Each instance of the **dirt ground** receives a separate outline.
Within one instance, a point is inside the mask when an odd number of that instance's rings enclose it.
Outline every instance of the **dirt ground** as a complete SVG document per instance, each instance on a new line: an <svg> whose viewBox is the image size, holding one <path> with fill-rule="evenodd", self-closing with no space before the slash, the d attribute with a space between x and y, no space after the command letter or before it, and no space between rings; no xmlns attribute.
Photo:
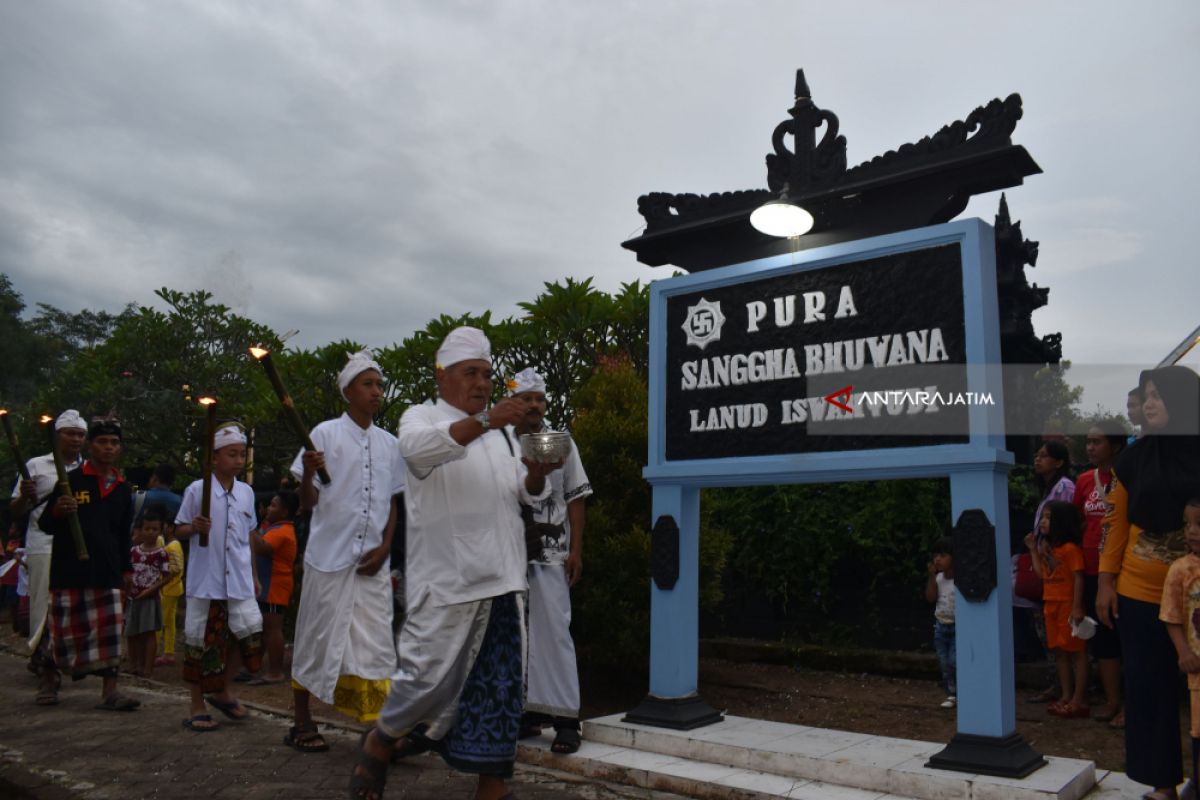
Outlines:
<svg viewBox="0 0 1200 800"><path fill-rule="evenodd" d="M945 695L934 681L800 669L781 665L736 662L704 657L700 664L700 695L711 705L730 714L798 724L937 742L948 741L955 732L955 711L938 708ZM1041 754L1094 760L1100 768L1124 771L1123 732L1092 720L1064 720L1046 714L1045 706L1025 703L1025 692L1018 692L1017 729ZM643 676L616 676L608 671L598 675L582 674L585 718L630 710L646 694ZM236 693L248 701L283 709L293 707L289 683L261 686L237 684ZM154 680L183 687L178 666L156 668ZM0 645L11 652L25 653L22 641L5 625ZM315 715L338 719L340 712L313 699ZM37 681L30 675L30 699L32 703ZM1188 742L1184 727L1181 743Z"/></svg>

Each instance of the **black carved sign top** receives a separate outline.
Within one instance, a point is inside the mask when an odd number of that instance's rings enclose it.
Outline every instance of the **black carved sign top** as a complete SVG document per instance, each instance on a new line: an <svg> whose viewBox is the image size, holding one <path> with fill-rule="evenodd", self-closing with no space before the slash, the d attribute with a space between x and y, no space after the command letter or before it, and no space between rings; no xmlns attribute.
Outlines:
<svg viewBox="0 0 1200 800"><path fill-rule="evenodd" d="M931 379L944 394L965 391L965 337L960 245L949 244L673 296L667 301L666 460L679 460L919 446L967 441L967 405L939 408L935 434L921 415L901 405L892 413L846 415L832 408L824 395L850 385L854 392L839 398L855 409L863 391L893 391L929 387Z"/></svg>

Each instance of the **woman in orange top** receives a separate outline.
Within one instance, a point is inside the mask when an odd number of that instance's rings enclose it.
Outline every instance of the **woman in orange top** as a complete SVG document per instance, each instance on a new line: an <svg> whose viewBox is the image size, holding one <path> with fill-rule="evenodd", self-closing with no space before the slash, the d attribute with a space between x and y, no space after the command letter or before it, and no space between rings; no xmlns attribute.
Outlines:
<svg viewBox="0 0 1200 800"><path fill-rule="evenodd" d="M1159 614L1164 581L1171 562L1188 552L1181 526L1184 506L1200 479L1200 376L1186 367L1173 366L1144 371L1139 379L1147 434L1126 449L1115 466L1116 479L1107 497L1112 508L1104 520L1097 605L1100 622L1118 630L1125 666L1126 688L1126 771L1131 779L1156 788L1145 796L1151 800L1174 800L1183 773L1178 722L1179 699L1175 650Z"/></svg>
<svg viewBox="0 0 1200 800"><path fill-rule="evenodd" d="M263 615L263 628L267 670L265 675L250 681L250 685L281 683L286 680L283 669L285 643L283 633L284 616L290 604L293 586L293 567L296 557L297 545L293 521L299 507L299 496L293 492L279 492L272 497L260 531L251 539L256 557L258 578L262 588L258 599Z"/></svg>
<svg viewBox="0 0 1200 800"><path fill-rule="evenodd" d="M1079 516L1074 504L1066 501L1051 501L1045 505L1039 524L1041 542L1031 533L1026 536L1026 544L1030 551L1034 567L1043 577L1043 608L1048 646L1054 652L1062 700L1049 706L1048 712L1057 716L1086 719L1091 713L1086 701L1088 666L1085 641L1074 636L1072 626L1084 618L1084 558L1080 547L1081 529Z"/></svg>

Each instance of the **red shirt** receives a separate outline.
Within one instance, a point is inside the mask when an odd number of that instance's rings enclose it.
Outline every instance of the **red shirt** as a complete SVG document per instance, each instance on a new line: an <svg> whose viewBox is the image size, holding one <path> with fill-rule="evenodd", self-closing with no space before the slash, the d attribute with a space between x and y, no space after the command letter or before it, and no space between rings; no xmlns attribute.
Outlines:
<svg viewBox="0 0 1200 800"><path fill-rule="evenodd" d="M1100 478L1103 485L1097 488L1095 477L1096 469L1091 469L1080 474L1076 482L1072 502L1080 513L1083 521L1082 549L1083 553L1085 574L1095 576L1099 571L1100 549L1103 518L1107 515L1108 505L1101 490L1111 485L1112 477L1111 471L1100 471Z"/></svg>

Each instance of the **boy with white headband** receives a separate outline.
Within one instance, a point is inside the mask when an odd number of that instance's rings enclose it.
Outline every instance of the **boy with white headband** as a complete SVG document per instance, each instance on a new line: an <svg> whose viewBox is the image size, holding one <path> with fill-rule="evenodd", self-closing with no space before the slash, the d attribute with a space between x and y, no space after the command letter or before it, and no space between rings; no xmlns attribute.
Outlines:
<svg viewBox="0 0 1200 800"><path fill-rule="evenodd" d="M533 517L542 535L538 552L531 552L528 567L529 595L529 662L527 666L525 715L522 721L522 736L539 735L544 724L551 723L556 732L551 751L562 754L574 753L580 748L580 694L575 647L570 633L571 611L570 590L582 575L582 541L585 518L585 501L593 492L573 439L562 469L548 475L551 495L533 506ZM525 416L515 425L513 438L546 430L544 420L547 405L545 380L534 368L527 368L508 381L509 396L525 404Z"/></svg>
<svg viewBox="0 0 1200 800"><path fill-rule="evenodd" d="M49 585L53 537L40 530L37 521L44 509L44 504L58 482L53 452L29 459L26 465L31 480L20 479L14 488L10 508L13 518L18 520L24 516L24 542L29 598L29 647L32 665L39 670L42 686L37 702L44 705L53 705L58 701L56 688L59 678L51 653L50 637L46 634L50 592ZM55 420L55 445L67 470L74 470L84 462L81 453L87 434L87 426L77 410L68 409Z"/></svg>
<svg viewBox="0 0 1200 800"><path fill-rule="evenodd" d="M182 541L196 534L208 534L208 544L200 547L198 539L191 544L186 582L185 653L182 678L191 685L190 711L182 725L196 732L206 732L220 727L206 711L205 700L232 721L240 721L248 715L246 708L229 692L228 647L238 646L244 668L252 672L259 670L262 652L262 618L256 599L251 536L256 523L255 495L251 487L237 478L245 466L248 440L241 426L231 421L217 428L214 441L210 517L201 516L203 480L196 480L186 488L176 520L176 537Z"/></svg>
<svg viewBox="0 0 1200 800"><path fill-rule="evenodd" d="M295 631L292 671L296 722L283 741L303 753L329 750L310 713L310 694L364 723L375 719L388 693L389 679L396 668L391 580L388 565L397 512L394 497L405 490L405 468L395 437L372 423L381 406L385 384L381 367L366 350L352 355L338 377L338 386L349 407L341 417L318 424L311 434L316 450L300 452L290 470L299 481L301 504L313 510L304 558L305 573ZM319 484L313 477L322 466L329 471L330 484Z"/></svg>

